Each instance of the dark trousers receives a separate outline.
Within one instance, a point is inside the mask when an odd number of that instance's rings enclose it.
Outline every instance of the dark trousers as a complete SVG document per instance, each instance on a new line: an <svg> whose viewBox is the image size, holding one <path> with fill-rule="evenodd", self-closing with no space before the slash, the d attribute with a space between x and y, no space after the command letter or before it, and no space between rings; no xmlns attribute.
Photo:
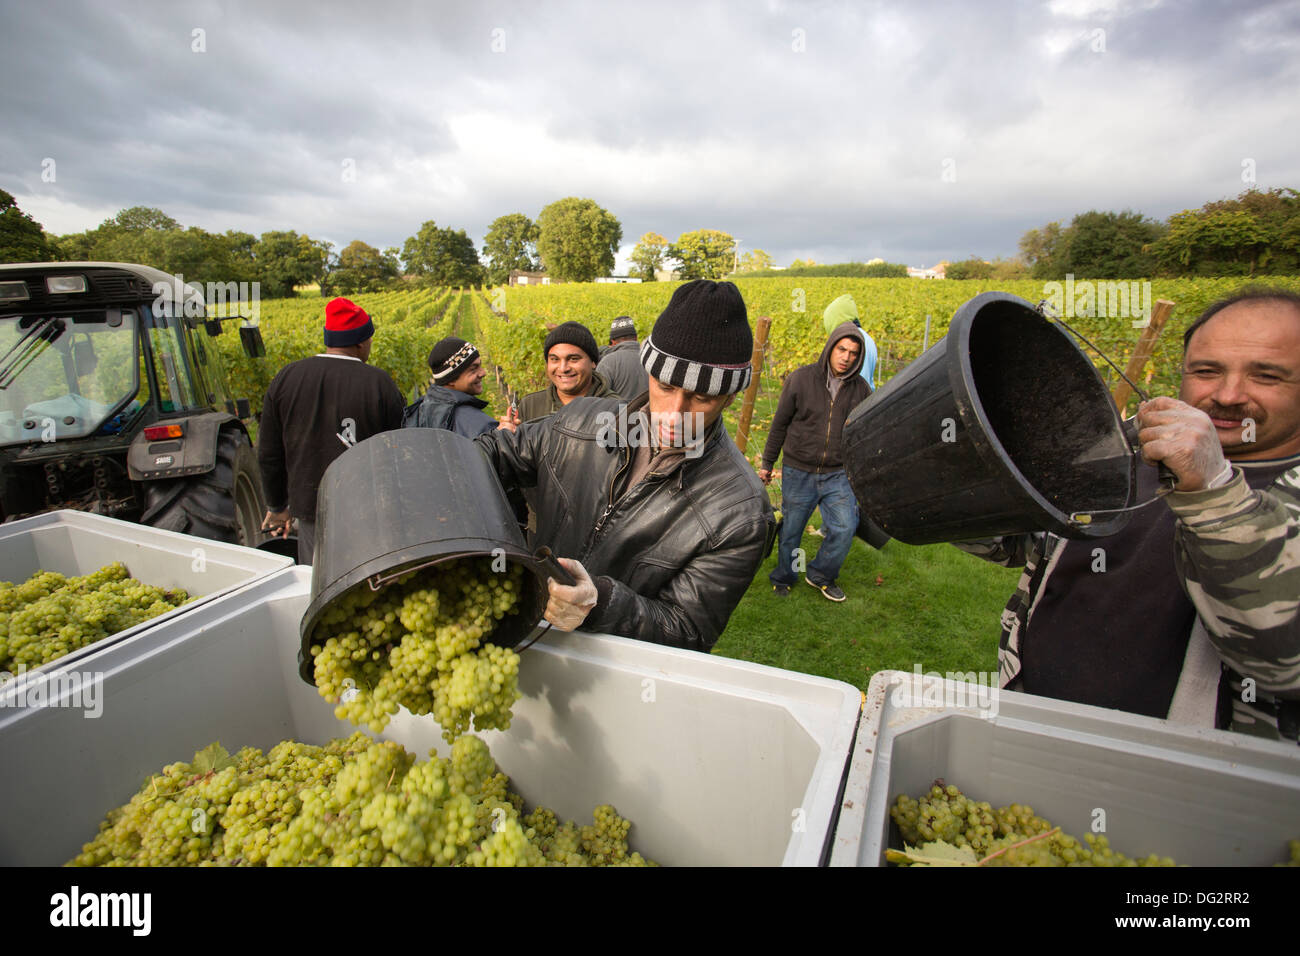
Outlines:
<svg viewBox="0 0 1300 956"><path fill-rule="evenodd" d="M315 520L309 521L299 518L297 534L298 548L298 564L311 566L314 552L315 536Z"/></svg>

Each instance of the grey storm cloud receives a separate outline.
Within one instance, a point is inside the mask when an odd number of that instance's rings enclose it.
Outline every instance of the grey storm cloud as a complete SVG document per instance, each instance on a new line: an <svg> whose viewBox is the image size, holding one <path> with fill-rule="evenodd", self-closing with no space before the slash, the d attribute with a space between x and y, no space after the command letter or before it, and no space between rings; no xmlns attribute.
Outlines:
<svg viewBox="0 0 1300 956"><path fill-rule="evenodd" d="M1252 163L1261 187L1298 185L1300 4L1081 0L994 4L957 2L389 3L105 3L70 2L6 6L0 44L8 81L0 91L0 185L54 232L78 231L129 205L158 206L185 224L216 230L293 228L343 244L357 237L380 247L399 244L429 218L481 238L492 218L517 210L534 217L546 203L567 195L591 196L621 219L626 247L650 229L672 238L692 228L719 228L786 261L796 255L830 261L876 255L921 266L948 257L1011 255L1025 230L1090 209L1135 209L1157 218L1244 190L1243 163ZM59 163L55 183L40 177L46 156Z"/></svg>

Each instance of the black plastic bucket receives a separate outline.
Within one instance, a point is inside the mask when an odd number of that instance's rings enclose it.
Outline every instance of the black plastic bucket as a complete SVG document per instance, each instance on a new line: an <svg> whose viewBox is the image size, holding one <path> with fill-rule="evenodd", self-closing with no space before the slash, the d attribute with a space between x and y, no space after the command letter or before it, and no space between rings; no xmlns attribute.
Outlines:
<svg viewBox="0 0 1300 956"><path fill-rule="evenodd" d="M1009 294L989 291L969 300L956 313L945 337L864 401L847 419L842 439L847 473L863 513L893 537L913 545L1045 530L1071 537L1098 537L1115 533L1128 521L1128 514L1100 515L1090 521L1071 520L1071 515L1127 507L1134 486L1136 457L1116 408L1097 370L1066 332L1042 316L1029 302Z"/></svg>
<svg viewBox="0 0 1300 956"><path fill-rule="evenodd" d="M287 537L272 536L256 545L256 549L262 551L273 554L293 558L296 562L298 554L298 540L296 535L291 535Z"/></svg>
<svg viewBox="0 0 1300 956"><path fill-rule="evenodd" d="M306 682L315 683L310 647L314 624L327 606L354 587L369 587L410 569L473 556L504 556L506 564L522 564L532 585L524 587L517 610L503 619L483 641L514 648L531 634L543 615L548 595L544 567L529 553L501 484L475 443L446 429L407 428L379 434L356 445L329 465L319 487L311 598L300 627L299 673Z"/></svg>

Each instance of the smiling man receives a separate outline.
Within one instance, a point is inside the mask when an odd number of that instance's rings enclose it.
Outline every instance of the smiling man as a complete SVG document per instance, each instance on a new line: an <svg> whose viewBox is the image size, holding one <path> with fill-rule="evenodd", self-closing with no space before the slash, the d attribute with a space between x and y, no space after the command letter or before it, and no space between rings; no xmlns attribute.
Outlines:
<svg viewBox="0 0 1300 956"><path fill-rule="evenodd" d="M525 395L519 402L519 419L524 422L538 420L552 414L578 397L619 397L610 387L603 375L596 370L599 354L595 338L586 327L574 320L559 325L548 334L544 342L544 357L547 377L550 383L547 388Z"/></svg>
<svg viewBox="0 0 1300 956"><path fill-rule="evenodd" d="M607 398L578 398L543 420L521 425L515 434L495 432L477 439L506 489L531 489L539 523L531 544L550 546L578 581L571 587L551 581L546 618L560 630L583 628L706 652L713 646L769 549L775 522L764 488L722 424L721 414L751 379L752 336L744 303L734 284L699 280L679 286L642 347L640 359L650 378L650 390L629 404Z"/></svg>
<svg viewBox="0 0 1300 956"><path fill-rule="evenodd" d="M1136 511L1123 531L1101 540L1069 541L1042 533L962 544L963 549L1003 564L1026 564L1019 588L1004 612L1000 660L1004 687L1205 726L1296 740L1300 726L1300 295L1283 290L1249 289L1211 306L1187 329L1180 399L1161 397L1142 404L1136 420L1144 459L1166 464L1176 477L1175 489L1159 504ZM1159 486L1155 467L1139 465L1138 502L1151 498Z"/></svg>
<svg viewBox="0 0 1300 956"><path fill-rule="evenodd" d="M468 439L499 428L498 422L485 412L488 403L479 397L483 391L482 383L487 373L483 367L480 354L473 344L457 337L446 337L435 344L427 360L433 376L428 390L421 400L406 408L402 427L433 427L454 431ZM499 426L510 429L516 427L511 421L505 421Z"/></svg>

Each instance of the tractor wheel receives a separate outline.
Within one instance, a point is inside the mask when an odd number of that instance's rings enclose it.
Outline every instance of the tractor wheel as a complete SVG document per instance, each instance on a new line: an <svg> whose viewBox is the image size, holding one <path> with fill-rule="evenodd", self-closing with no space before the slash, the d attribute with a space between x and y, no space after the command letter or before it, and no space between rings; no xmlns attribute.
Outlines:
<svg viewBox="0 0 1300 956"><path fill-rule="evenodd" d="M266 512L255 452L241 431L231 428L222 430L219 436L215 468L211 471L192 478L150 482L145 485L146 503L140 522L154 527L255 548L262 536L260 525Z"/></svg>

